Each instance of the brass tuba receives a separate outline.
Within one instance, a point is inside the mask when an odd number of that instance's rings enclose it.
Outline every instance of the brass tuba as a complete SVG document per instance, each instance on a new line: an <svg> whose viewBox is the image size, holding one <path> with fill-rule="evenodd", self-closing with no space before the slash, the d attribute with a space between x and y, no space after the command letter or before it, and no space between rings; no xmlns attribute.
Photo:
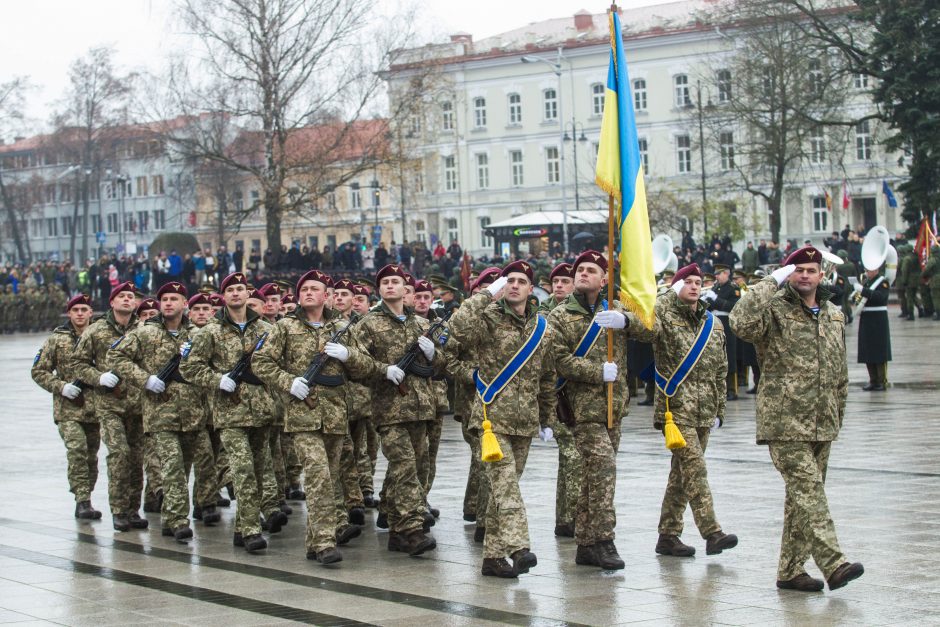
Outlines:
<svg viewBox="0 0 940 627"><path fill-rule="evenodd" d="M886 228L879 225L869 230L862 245L861 255L862 263L866 271L877 271L885 266L880 279L886 279L890 284L894 282L897 273L898 257L897 251L890 244L890 236ZM867 299L861 296L861 291L856 291L852 296L855 307L852 315L857 315L864 307Z"/></svg>

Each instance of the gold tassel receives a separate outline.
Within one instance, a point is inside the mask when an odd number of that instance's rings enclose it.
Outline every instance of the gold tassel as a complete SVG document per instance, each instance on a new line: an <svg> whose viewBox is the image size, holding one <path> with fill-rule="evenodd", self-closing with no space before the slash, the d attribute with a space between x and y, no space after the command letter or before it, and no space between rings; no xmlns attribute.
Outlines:
<svg viewBox="0 0 940 627"><path fill-rule="evenodd" d="M682 448L686 446L686 442L677 426L674 422L672 413L669 409L669 398L666 396L666 410L664 416L665 420L664 431L666 448L672 450Z"/></svg>
<svg viewBox="0 0 940 627"><path fill-rule="evenodd" d="M493 432L491 423L488 419L486 409L486 402L483 406L484 419L482 424L483 432L481 440L482 458L482 462L493 462L500 461L503 457L497 438Z"/></svg>

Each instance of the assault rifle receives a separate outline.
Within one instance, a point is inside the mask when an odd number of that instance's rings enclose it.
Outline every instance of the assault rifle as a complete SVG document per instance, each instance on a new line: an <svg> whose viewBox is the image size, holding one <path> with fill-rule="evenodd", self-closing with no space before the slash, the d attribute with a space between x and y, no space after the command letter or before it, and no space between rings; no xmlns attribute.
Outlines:
<svg viewBox="0 0 940 627"><path fill-rule="evenodd" d="M433 368L416 363L417 356L422 353L417 338L409 347L406 351L403 357L399 359L395 365L407 374L412 374L427 379L433 377ZM423 335L433 341L435 332L442 328L455 309L451 309L443 314ZM399 394L403 396L407 394L407 390L404 379L397 385Z"/></svg>
<svg viewBox="0 0 940 627"><path fill-rule="evenodd" d="M326 364L329 357L325 352L319 352L311 361L302 377L307 383L311 387L315 385L322 385L330 387L335 387L343 384L346 381L342 375L327 375L321 374L321 371ZM333 333L327 342L333 343L338 342L346 332L352 325L352 322L348 322ZM313 396L309 394L303 401L310 409L314 409L316 404Z"/></svg>
<svg viewBox="0 0 940 627"><path fill-rule="evenodd" d="M81 392L74 399L70 399L73 403L80 407L84 407L85 403L84 391L93 388L93 386L88 385L83 382L79 379L75 379L71 384L79 388L80 388Z"/></svg>
<svg viewBox="0 0 940 627"><path fill-rule="evenodd" d="M260 337L253 348L242 356L227 376L235 382L237 388L231 393L232 401L239 404L240 400L238 385L243 381L256 385L261 383L250 370L250 364L254 352L261 348L270 333L264 332Z"/></svg>

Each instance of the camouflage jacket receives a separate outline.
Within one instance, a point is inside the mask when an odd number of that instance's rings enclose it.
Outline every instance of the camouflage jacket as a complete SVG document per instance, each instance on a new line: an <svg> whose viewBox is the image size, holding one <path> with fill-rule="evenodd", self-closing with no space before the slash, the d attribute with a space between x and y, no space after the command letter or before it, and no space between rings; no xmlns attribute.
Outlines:
<svg viewBox="0 0 940 627"><path fill-rule="evenodd" d="M465 302L450 320L450 335L467 348L475 358L480 377L486 382L490 382L524 344L537 323L537 308L530 303L527 307L525 317L517 316L503 299L494 302L488 291L483 290ZM540 344L529 360L487 408L487 415L496 433L531 437L537 435L540 425L550 424L553 419L556 399L554 388L556 377L551 351L552 331L549 326ZM483 420L483 407L478 397L474 400L469 425L478 430Z"/></svg>
<svg viewBox="0 0 940 627"><path fill-rule="evenodd" d="M925 279L929 279L929 287L932 289L936 289L940 288L940 248L936 247L932 247L930 253L930 257L921 275Z"/></svg>
<svg viewBox="0 0 940 627"><path fill-rule="evenodd" d="M243 331L229 318L227 308L223 308L209 323L194 335L191 350L181 363L180 371L184 378L201 387L211 396L210 404L213 410L213 424L216 429L265 426L273 424L275 408L273 398L264 385L254 384L242 381L234 394L224 393L219 387L222 376L229 373L244 354L252 350L263 333L272 331L273 327L248 308L247 313L247 323Z"/></svg>
<svg viewBox="0 0 940 627"><path fill-rule="evenodd" d="M348 380L346 386L346 404L348 421L351 422L370 417L372 410L371 390L369 386L359 382ZM349 319L350 324L356 324L362 319L362 315L355 312L351 312ZM344 342L349 342L348 337Z"/></svg>
<svg viewBox="0 0 940 627"><path fill-rule="evenodd" d="M299 307L295 312L278 321L265 344L254 356L252 368L273 393L278 393L282 396L285 409L285 431L292 432L321 430L330 434L344 434L348 432L347 405L348 383L333 387L311 384L308 398L315 403L314 409L289 394L294 379L302 375L315 356L323 351L332 334L348 323L341 314L324 309L324 325L312 326L302 319L303 310ZM320 374L345 378L347 370L364 376L368 364L365 357L348 341L340 342L347 346L351 356L345 364L328 357Z"/></svg>
<svg viewBox="0 0 940 627"><path fill-rule="evenodd" d="M94 410L94 395L84 391L82 395L84 402L83 406L62 396L61 392L65 384L73 382L77 378L71 356L80 338L70 322L55 329L36 355L31 371L32 378L38 385L53 395L53 415L55 422L73 421L80 422L98 422Z"/></svg>
<svg viewBox="0 0 940 627"><path fill-rule="evenodd" d="M454 416L464 422L469 419L476 394L476 391L472 376L475 360L468 349L449 333L445 348L445 371L454 383Z"/></svg>
<svg viewBox="0 0 940 627"><path fill-rule="evenodd" d="M403 382L407 392L404 396L399 393L398 388L386 379L387 366L394 364L401 358L412 343L431 326L426 319L415 315L412 309L404 308L405 320L401 321L383 303L366 315L352 328L352 344L371 358L366 369L366 381L371 385L372 407L372 418L377 427L400 423L431 420L434 416L434 408L437 402L431 379L424 379L408 373ZM443 365L441 350L436 350L432 366L439 371ZM428 365L422 353L417 361L423 365Z"/></svg>
<svg viewBox="0 0 940 627"><path fill-rule="evenodd" d="M558 376L566 379L565 390L577 423L607 423L607 387L603 379L603 365L607 360L607 329L601 329L593 346L584 357L575 357L573 353L595 317L583 296L573 293L552 310L548 317L552 330L552 348L554 363ZM620 303L615 301L612 309L623 313L629 319L626 329L614 331L614 362L618 367L618 376L613 388L613 415L616 420L621 419L626 413L629 400L626 383L627 372L626 355L627 337L637 335L643 324L631 313L624 311Z"/></svg>
<svg viewBox="0 0 940 627"><path fill-rule="evenodd" d="M545 301L540 304L537 311L547 317L549 313L559 306L561 303L556 302L554 295L550 295Z"/></svg>
<svg viewBox="0 0 940 627"><path fill-rule="evenodd" d="M697 363L669 401L670 410L676 423L684 426L697 427L711 427L716 417L724 417L726 397L727 356L725 335L723 325L715 318L710 337ZM656 300L654 327L651 340L654 354L654 362L659 372L665 377L670 377L676 370L696 339L704 318L706 305L698 300L694 309L681 301L672 289ZM657 389L654 416L654 428L661 429L664 424L665 396Z"/></svg>
<svg viewBox="0 0 940 627"><path fill-rule="evenodd" d="M125 336L137 326L137 316L132 315L126 327L119 326L114 317L111 310L94 321L83 333L73 354L73 370L82 382L95 388L95 408L99 415L103 412L141 416L141 402L139 389L121 380L116 388L110 389L98 387L101 374L109 371L108 352L113 345L122 341Z"/></svg>
<svg viewBox="0 0 940 627"><path fill-rule="evenodd" d="M207 411L203 398L205 393L197 386L172 378L166 382L166 390L158 395L143 389L150 375L157 375L174 355L182 354L184 346L188 347L195 333L196 327L184 316L176 337L165 328L162 315L158 315L128 333L124 340L108 352L108 361L114 373L130 386L138 389L142 399L142 409L145 431L150 433L170 431L190 432L205 428Z"/></svg>
<svg viewBox="0 0 940 627"><path fill-rule="evenodd" d="M820 310L816 315L803 304L797 292L788 285L778 290L775 278L766 277L744 295L732 312L730 323L736 335L754 344L761 368L761 377L757 401L757 443L773 441L831 441L837 438L844 416L848 382L845 342L845 317L840 308L829 301L830 294L821 286L816 289Z"/></svg>

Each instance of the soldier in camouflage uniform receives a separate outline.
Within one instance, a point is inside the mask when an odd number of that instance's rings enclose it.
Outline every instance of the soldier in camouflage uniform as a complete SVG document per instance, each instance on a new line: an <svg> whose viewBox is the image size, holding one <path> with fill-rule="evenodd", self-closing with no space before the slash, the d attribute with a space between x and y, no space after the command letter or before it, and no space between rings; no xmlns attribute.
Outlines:
<svg viewBox="0 0 940 627"><path fill-rule="evenodd" d="M153 439L159 460L164 496L162 503L162 534L186 543L193 535L189 522L189 476L197 451L210 447L205 429L206 414L201 390L181 377L176 369L162 380L158 375L172 359L179 359L190 348L194 327L184 315L188 295L185 287L177 282L168 282L156 293L160 304L160 314L132 331L109 354L109 360L116 374L129 384L141 390L144 427ZM198 483L205 492L194 499L202 509L202 520L206 525L218 522L221 518L215 507L215 495L203 476Z"/></svg>
<svg viewBox="0 0 940 627"><path fill-rule="evenodd" d="M736 535L724 533L716 518L704 456L712 427L723 423L726 399L727 354L723 327L715 320L707 343L691 370L667 402L675 422L686 443L685 447L672 450L671 468L662 504L658 530L659 536L655 550L659 554L683 557L693 556L696 549L681 542L684 512L690 505L696 526L706 542L706 553L712 556L737 545ZM681 268L672 279L672 289L657 298L654 327L651 333L656 369L667 380L674 374L695 342L705 322L707 306L700 300L702 275L696 263ZM662 430L665 424L666 397L662 389L657 387L654 415L654 428Z"/></svg>
<svg viewBox="0 0 940 627"><path fill-rule="evenodd" d="M777 588L819 592L824 583L806 574L804 564L811 555L828 581L830 589L835 589L862 575L864 570L860 563L848 563L840 549L826 498L824 485L831 444L837 437L843 421L848 384L845 342L845 316L829 299L829 292L821 284L821 254L810 245L793 252L782 267L760 282L744 296L732 314L731 323L735 333L755 344L762 371L757 401L757 443L768 444L772 461L784 480L786 489L783 535L777 577Z"/></svg>
<svg viewBox="0 0 940 627"><path fill-rule="evenodd" d="M899 273L899 281L901 276L905 287L903 297L906 304L907 312L906 319L910 321L915 320L915 311L922 317L924 316L923 308L919 300L920 271L920 267L918 259L913 247L907 246L905 252L900 254Z"/></svg>
<svg viewBox="0 0 940 627"><path fill-rule="evenodd" d="M163 496L161 469L161 463L153 434L145 431L142 442L142 453L145 481L143 508L144 512L151 513L161 513ZM154 298L141 298L138 302L135 312L137 319L136 327L142 327L146 321L159 315L159 305Z"/></svg>
<svg viewBox="0 0 940 627"><path fill-rule="evenodd" d="M13 293L13 285L7 284L4 289L2 294L0 294L0 332L7 334L12 333L12 325L11 323L15 296Z"/></svg>
<svg viewBox="0 0 940 627"><path fill-rule="evenodd" d="M377 500L374 496L374 480L375 462L370 453L369 441L373 438L374 429L371 417L372 404L371 399L371 388L358 382L349 381L347 393L347 407L353 450L353 461L361 492L364 506L371 508L377 507ZM356 324L369 310L369 293L367 288L361 285L354 285L353 308L349 316L350 323Z"/></svg>
<svg viewBox="0 0 940 627"><path fill-rule="evenodd" d="M297 285L298 306L294 313L277 322L269 340L256 355L253 368L269 388L289 394L286 404L285 429L292 434L303 459L307 505L306 557L326 564L342 561L342 557L336 547L360 535L362 529L348 523L339 476L342 447L348 433L347 425L345 371L365 375L369 361L355 348L329 342L330 337L348 322L339 312L323 309L330 277L317 270L311 270L300 278ZM302 376L308 365L319 353L325 353L327 360L315 381L307 381Z"/></svg>
<svg viewBox="0 0 940 627"><path fill-rule="evenodd" d="M273 471L270 458L269 431L273 422L275 409L271 395L249 367L239 383L228 376L242 357L256 348L263 334L271 332L272 326L246 307L249 293L247 279L243 273L237 272L227 276L220 285L226 305L210 323L194 336L191 350L179 365L182 376L212 394L213 418L228 456L238 501L233 544L253 553L265 549L268 543L262 535L260 522L265 495L265 485L273 485ZM288 518L278 508L265 512L265 521L271 534L279 531Z"/></svg>
<svg viewBox="0 0 940 627"><path fill-rule="evenodd" d="M32 379L44 389L53 394L53 414L55 423L66 448L69 488L76 498L75 517L79 519L101 519L101 512L93 508L90 499L98 476L98 461L97 454L100 444L100 430L91 395L86 395L81 387L74 384L76 374L72 369L72 354L82 334L87 328L93 314L91 301L87 296L79 295L69 301L65 308L69 321L55 330L37 354L31 370Z"/></svg>
<svg viewBox="0 0 940 627"><path fill-rule="evenodd" d="M394 264L383 267L375 276L383 303L354 326L352 344L371 357L369 378L372 382L372 414L388 465L385 481L385 495L380 505L386 509L389 528L388 549L415 556L436 548L436 541L422 530L426 496L418 476L419 459L427 455L427 417L425 409L435 403L430 380L412 373L406 373L396 365L411 345L417 341L423 355L418 360L426 360L426 364L440 369L442 360L431 340L423 336L430 324L405 305L405 273L401 266Z"/></svg>
<svg viewBox="0 0 940 627"><path fill-rule="evenodd" d="M482 572L484 576L514 578L537 565L537 558L530 550L526 513L519 486L532 439L547 425L555 410L555 376L551 353L551 331L547 329L528 359L486 407L478 400L473 405L471 423L481 425L484 419L484 409L504 457L499 461L483 463L490 490L486 519ZM506 266L497 280L464 303L451 319L450 335L477 356L478 373L482 382L491 382L542 324L535 305L528 301L533 289L533 268L528 262L518 261Z"/></svg>
<svg viewBox="0 0 940 627"><path fill-rule="evenodd" d="M107 355L110 348L121 341L136 326L134 287L129 281L113 287L109 297L111 308L105 315L99 318L83 333L73 354L72 369L83 383L94 388L94 403L101 429L102 438L108 449L107 457L109 502L115 530L127 532L130 528L145 529L149 523L138 514L143 486L143 471L142 450L143 426L139 391L124 384L110 369Z"/></svg>
<svg viewBox="0 0 940 627"><path fill-rule="evenodd" d="M922 278L929 281L928 285L933 311L933 320L940 320L940 246L935 245L930 248L930 257L921 275Z"/></svg>

